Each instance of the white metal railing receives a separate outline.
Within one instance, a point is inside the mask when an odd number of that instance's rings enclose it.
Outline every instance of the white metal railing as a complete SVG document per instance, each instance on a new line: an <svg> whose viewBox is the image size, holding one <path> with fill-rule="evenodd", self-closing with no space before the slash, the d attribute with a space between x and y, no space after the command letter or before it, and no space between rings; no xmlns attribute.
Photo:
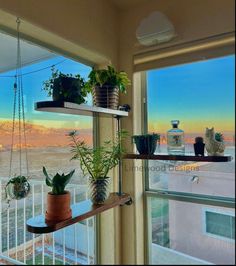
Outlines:
<svg viewBox="0 0 236 266"><path fill-rule="evenodd" d="M7 180L2 178L0 182L0 258L17 265L23 264L34 265L38 264L43 265L55 265L60 264L79 265L95 264L95 226L94 217L50 234L38 235L27 232L25 224L28 218L44 213L45 209L45 199L48 189L44 182L35 180L31 180L31 194L25 199L11 202L10 208L7 208L7 204L4 199L5 197L5 187ZM72 202L75 203L87 199L87 187L84 185L72 184L74 185L68 185L67 189L71 192Z"/></svg>

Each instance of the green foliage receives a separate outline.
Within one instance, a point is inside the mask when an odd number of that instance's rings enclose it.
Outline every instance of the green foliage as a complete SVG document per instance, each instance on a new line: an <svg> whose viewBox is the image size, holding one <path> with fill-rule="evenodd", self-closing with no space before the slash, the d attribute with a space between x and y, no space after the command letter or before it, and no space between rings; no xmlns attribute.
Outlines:
<svg viewBox="0 0 236 266"><path fill-rule="evenodd" d="M224 140L223 134L219 132L216 132L215 135L215 140L221 142L225 141Z"/></svg>
<svg viewBox="0 0 236 266"><path fill-rule="evenodd" d="M71 95L67 95L72 92L65 90L62 86L61 78L74 78L76 79L76 83L74 83L74 86L80 88L81 92L81 99L79 99L80 103L84 103L85 101L86 100L82 97L86 97L89 92L86 88L85 85L85 81L79 74L75 75L69 74L64 74L58 70L54 70L56 69L53 67L51 68L52 72L51 76L48 80L43 82L43 90L45 90L48 94L48 96L52 96L53 94L53 90L55 89L65 97L65 98Z"/></svg>
<svg viewBox="0 0 236 266"><path fill-rule="evenodd" d="M93 87L98 86L103 87L101 86L105 86L118 87L119 89L122 93L126 93L127 91L127 86L131 85L131 82L128 77L127 73L123 71L119 72L115 71L114 67L112 66L108 66L107 69L101 69L97 70L93 69L90 73L88 82L85 83L85 90L88 91L92 92Z"/></svg>
<svg viewBox="0 0 236 266"><path fill-rule="evenodd" d="M125 152L121 145L121 141L127 136L127 131L122 131L118 133L115 141L107 141L101 146L93 148L89 147L83 140L80 140L75 131L68 133L71 140L71 144L72 149L71 150L73 154L72 160L79 159L80 161L80 166L82 170L84 175L89 175L92 180L102 179L107 177L109 171L117 165L118 165L120 159Z"/></svg>
<svg viewBox="0 0 236 266"><path fill-rule="evenodd" d="M65 175L64 172L61 176L58 172L55 176L51 177L48 174L45 167L43 167L43 172L46 178L46 184L47 186L52 187L52 194L55 195L60 195L65 194L65 188L66 186L70 181L75 171L76 170L71 171L69 174Z"/></svg>

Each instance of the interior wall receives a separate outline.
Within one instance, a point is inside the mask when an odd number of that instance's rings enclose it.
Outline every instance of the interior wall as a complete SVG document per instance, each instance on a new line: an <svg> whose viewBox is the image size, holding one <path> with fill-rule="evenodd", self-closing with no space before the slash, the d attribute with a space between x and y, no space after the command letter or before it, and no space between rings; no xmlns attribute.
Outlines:
<svg viewBox="0 0 236 266"><path fill-rule="evenodd" d="M25 23L22 23L22 30L31 33L35 39L41 42L45 35L36 30L37 26L40 30L45 30L49 33L53 33L53 37L46 39L53 45L62 48L60 41L57 41L56 36L61 38L61 41L65 40L75 46L71 45L70 50L73 49L73 54L82 56L87 60L99 64L111 62L115 64L117 63L118 41L118 37L117 33L118 25L117 13L110 1L104 0L68 0L70 1L60 0L39 1L31 0L0 0L0 9L4 10L15 16L19 16L23 20L32 24L31 27ZM2 14L0 17L0 24L4 24L14 29L16 28L15 19L12 21L12 17L6 16L4 19ZM63 49L67 49L65 43Z"/></svg>
<svg viewBox="0 0 236 266"><path fill-rule="evenodd" d="M235 1L233 0L147 0L142 6L138 6L129 10L120 11L119 65L120 69L125 71L132 77L134 72L133 55L154 49L158 52L157 48L170 47L176 44L180 44L228 32L235 31ZM128 208L122 208L121 212L122 216L122 264L143 264L145 257L145 251L144 244L146 233L144 226L145 220L141 217L144 217L144 210L142 207L143 193L144 187L138 171L134 171L127 173L126 169L133 169L137 166L138 162L129 160L126 164L124 171L124 191L132 194L136 202ZM148 16L152 11L160 11L167 15L174 25L178 36L172 41L168 43L148 48L141 46L136 39L136 30L141 20ZM127 95L122 95L122 103L127 103L131 105L133 110L130 114L128 118L123 119L123 127L132 134L141 133L142 127L140 127L142 114L140 106L141 92L133 82L133 88L128 90ZM130 152L133 148L131 142L127 142L127 147ZM127 224L136 226L130 228ZM139 127L139 132L136 131Z"/></svg>

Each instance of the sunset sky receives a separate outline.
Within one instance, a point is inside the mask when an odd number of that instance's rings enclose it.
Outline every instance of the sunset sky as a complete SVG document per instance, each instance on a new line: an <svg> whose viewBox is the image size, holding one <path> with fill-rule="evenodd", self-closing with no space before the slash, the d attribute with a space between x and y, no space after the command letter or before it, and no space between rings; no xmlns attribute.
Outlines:
<svg viewBox="0 0 236 266"><path fill-rule="evenodd" d="M176 119L180 120L180 128L189 133L200 132L205 132L205 127L215 127L216 131L234 132L235 94L235 56L228 56L226 57L177 66L165 68L158 70L148 71L148 113L149 131L164 133L172 127L170 121Z"/></svg>
<svg viewBox="0 0 236 266"><path fill-rule="evenodd" d="M214 126L217 131L233 132L234 128L234 94L235 80L234 76L235 62L234 64L235 56L230 56L226 57L177 66L156 70L148 71L148 115L149 131L164 133L171 127L170 121L174 119L180 120L180 128L184 129L186 133L204 132L206 127L210 127ZM51 74L50 68L33 74L24 76L23 80L26 106L26 117L28 122L38 125L42 125L51 128L91 128L91 118L88 117L49 113L34 111L34 102L46 100L51 100L46 96L46 92L41 90L43 82L49 78ZM0 121L10 120L12 115L13 86L14 78L0 78ZM64 73L80 74L86 79L91 68L82 64L66 59L66 61L55 67ZM23 68L23 73L29 72L49 66L61 61L66 58L58 56L52 59ZM15 71L4 73L0 75L14 75ZM91 97L88 102L91 104Z"/></svg>

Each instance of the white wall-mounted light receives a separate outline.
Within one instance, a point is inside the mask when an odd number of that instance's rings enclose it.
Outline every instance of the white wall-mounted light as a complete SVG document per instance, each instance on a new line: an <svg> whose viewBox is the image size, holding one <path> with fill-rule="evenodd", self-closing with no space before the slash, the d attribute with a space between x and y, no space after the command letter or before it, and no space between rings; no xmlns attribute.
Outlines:
<svg viewBox="0 0 236 266"><path fill-rule="evenodd" d="M167 17L166 15L158 11L154 11L156 12L151 13L148 17L142 20L139 26L136 31L136 36L140 44L147 46L154 45L161 43L167 42L174 38L176 34L174 26L171 22Z"/></svg>

